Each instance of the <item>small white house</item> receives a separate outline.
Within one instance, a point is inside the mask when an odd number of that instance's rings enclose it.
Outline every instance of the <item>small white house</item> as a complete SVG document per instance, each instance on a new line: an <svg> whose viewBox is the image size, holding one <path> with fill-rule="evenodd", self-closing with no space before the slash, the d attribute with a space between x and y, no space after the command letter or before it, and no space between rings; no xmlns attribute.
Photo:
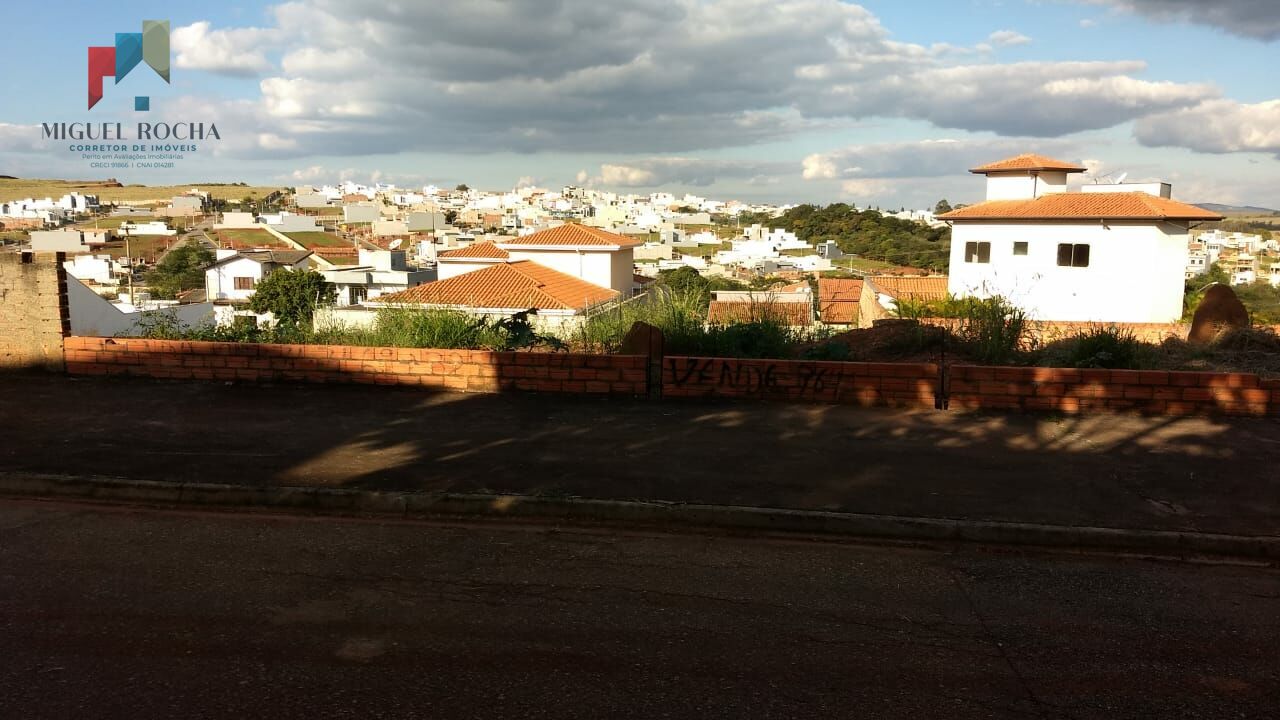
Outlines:
<svg viewBox="0 0 1280 720"><path fill-rule="evenodd" d="M65 261L63 265L68 275L82 281L88 281L101 285L114 284L115 263L109 255L95 255L79 254Z"/></svg>
<svg viewBox="0 0 1280 720"><path fill-rule="evenodd" d="M163 221L150 221L152 222L139 223L122 222L119 227L119 234L133 236L176 236L177 231L172 229Z"/></svg>
<svg viewBox="0 0 1280 720"><path fill-rule="evenodd" d="M437 272L437 280L444 280L478 270L482 270L497 264L510 262L510 254L491 242L480 242L456 249L441 251L436 254Z"/></svg>
<svg viewBox="0 0 1280 720"><path fill-rule="evenodd" d="M938 216L953 226L948 291L958 297L1004 296L1024 309L1036 320L1056 321L1151 323L1174 322L1181 316L1190 229L1199 223L1223 219L1216 213L1172 200L1168 184L1089 186L1085 192L1068 192L1067 175L1086 172L1084 167L1037 155L1023 155L970 170L987 178L987 201Z"/></svg>
<svg viewBox="0 0 1280 720"><path fill-rule="evenodd" d="M91 251L88 234L81 230L69 229L58 229L56 230L39 230L30 232L30 244L33 252L42 253L63 252L69 254L85 253Z"/></svg>
<svg viewBox="0 0 1280 720"><path fill-rule="evenodd" d="M228 211L221 214L221 220L213 225L214 230L223 229L251 229L259 227L253 212L232 212Z"/></svg>
<svg viewBox="0 0 1280 720"><path fill-rule="evenodd" d="M507 252L512 262L528 260L583 280L597 286L610 289L629 296L633 286L634 248L644 243L640 240L579 224L567 224L515 238L505 238L496 243L496 247Z"/></svg>
<svg viewBox="0 0 1280 720"><path fill-rule="evenodd" d="M219 250L217 261L205 270L206 296L209 301L230 302L247 302L252 296L258 283L275 269L298 269L309 267L310 251L259 250L245 251Z"/></svg>
<svg viewBox="0 0 1280 720"><path fill-rule="evenodd" d="M321 271L327 281L334 284L337 292L336 305L341 307L360 304L368 300L374 300L382 296L403 291L436 279L435 273L429 270L411 269L407 264L404 251L392 251L386 250L372 251L361 248L358 255L358 266Z"/></svg>

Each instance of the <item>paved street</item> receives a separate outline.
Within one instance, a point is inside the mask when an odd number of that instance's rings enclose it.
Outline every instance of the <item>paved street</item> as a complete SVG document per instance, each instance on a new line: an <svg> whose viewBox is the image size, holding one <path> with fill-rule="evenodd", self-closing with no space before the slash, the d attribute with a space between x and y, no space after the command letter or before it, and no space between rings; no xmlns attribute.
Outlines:
<svg viewBox="0 0 1280 720"><path fill-rule="evenodd" d="M0 508L0 715L14 718L116 717L423 718L656 717L683 718L1265 718L1280 706L1280 576L1275 570L1091 558L1051 558L688 535L611 535L506 525L451 526L300 517L186 513L6 500Z"/></svg>
<svg viewBox="0 0 1280 720"><path fill-rule="evenodd" d="M1108 416L1052 417L749 402L635 401L520 394L455 394L361 386L267 385L72 378L42 375L0 376L0 471L154 480L406 490L507 493L669 501L1018 522L1280 536L1280 474L1275 471L1280 425L1274 420Z"/></svg>

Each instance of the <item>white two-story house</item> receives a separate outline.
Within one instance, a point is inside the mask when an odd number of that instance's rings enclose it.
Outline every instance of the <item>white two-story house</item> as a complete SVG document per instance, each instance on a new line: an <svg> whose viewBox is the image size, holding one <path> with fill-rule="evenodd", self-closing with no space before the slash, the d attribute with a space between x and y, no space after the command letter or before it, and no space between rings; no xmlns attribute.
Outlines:
<svg viewBox="0 0 1280 720"><path fill-rule="evenodd" d="M1003 296L1024 309L1036 320L1143 323L1171 323L1181 317L1190 229L1198 224L1223 219L1214 212L1172 200L1170 186L1166 183L1085 185L1078 191L1068 191L1068 175L1086 172L1082 166L1037 155L1024 155L971 169L987 179L987 201L938 216L953 226L948 289L956 297Z"/></svg>
<svg viewBox="0 0 1280 720"><path fill-rule="evenodd" d="M219 250L217 260L205 270L206 298L212 302L245 303L252 297L258 283L275 269L299 269L309 267L312 253L308 251L280 250L257 250L245 251Z"/></svg>
<svg viewBox="0 0 1280 720"><path fill-rule="evenodd" d="M482 315L507 315L535 308L543 326L561 326L579 321L583 315L604 304L632 296L636 283L633 272L633 249L640 241L584 225L566 224L520 237L504 238L496 243L477 243L465 248L438 254L439 280L379 298L371 305L402 305L459 309Z"/></svg>

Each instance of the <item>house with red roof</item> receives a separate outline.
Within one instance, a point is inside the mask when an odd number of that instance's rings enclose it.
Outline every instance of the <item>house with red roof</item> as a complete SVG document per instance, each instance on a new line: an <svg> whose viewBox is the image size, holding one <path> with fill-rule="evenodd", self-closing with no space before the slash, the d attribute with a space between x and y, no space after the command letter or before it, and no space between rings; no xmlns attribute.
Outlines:
<svg viewBox="0 0 1280 720"><path fill-rule="evenodd" d="M953 226L948 289L956 297L1004 296L1027 311L1034 320L1141 323L1172 323L1181 317L1189 232L1199 224L1223 219L1217 213L1173 200L1170 186L1165 183L1087 184L1078 190L1069 190L1068 177L1087 171L1083 166L1030 153L971 169L987 179L987 201L938 216Z"/></svg>
<svg viewBox="0 0 1280 720"><path fill-rule="evenodd" d="M511 237L442 252L437 256L438 280L379 298L377 304L457 309L483 315L508 315L531 309L536 310L542 325L562 325L612 302L632 296L637 284L633 272L633 249L640 241L595 228L574 224L567 224L518 237Z"/></svg>

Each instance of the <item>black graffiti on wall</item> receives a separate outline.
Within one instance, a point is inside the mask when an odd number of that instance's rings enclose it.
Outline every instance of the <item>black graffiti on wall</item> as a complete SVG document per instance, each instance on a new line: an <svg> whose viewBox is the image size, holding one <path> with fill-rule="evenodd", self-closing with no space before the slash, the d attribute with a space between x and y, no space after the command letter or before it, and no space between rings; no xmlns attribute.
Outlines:
<svg viewBox="0 0 1280 720"><path fill-rule="evenodd" d="M838 386L842 373L831 369L803 363L781 363L774 361L744 361L698 358L667 358L673 384L678 388L689 385L718 387L750 392L765 393L778 387L799 388L801 392L821 392ZM782 382L787 376L795 377L793 382Z"/></svg>

